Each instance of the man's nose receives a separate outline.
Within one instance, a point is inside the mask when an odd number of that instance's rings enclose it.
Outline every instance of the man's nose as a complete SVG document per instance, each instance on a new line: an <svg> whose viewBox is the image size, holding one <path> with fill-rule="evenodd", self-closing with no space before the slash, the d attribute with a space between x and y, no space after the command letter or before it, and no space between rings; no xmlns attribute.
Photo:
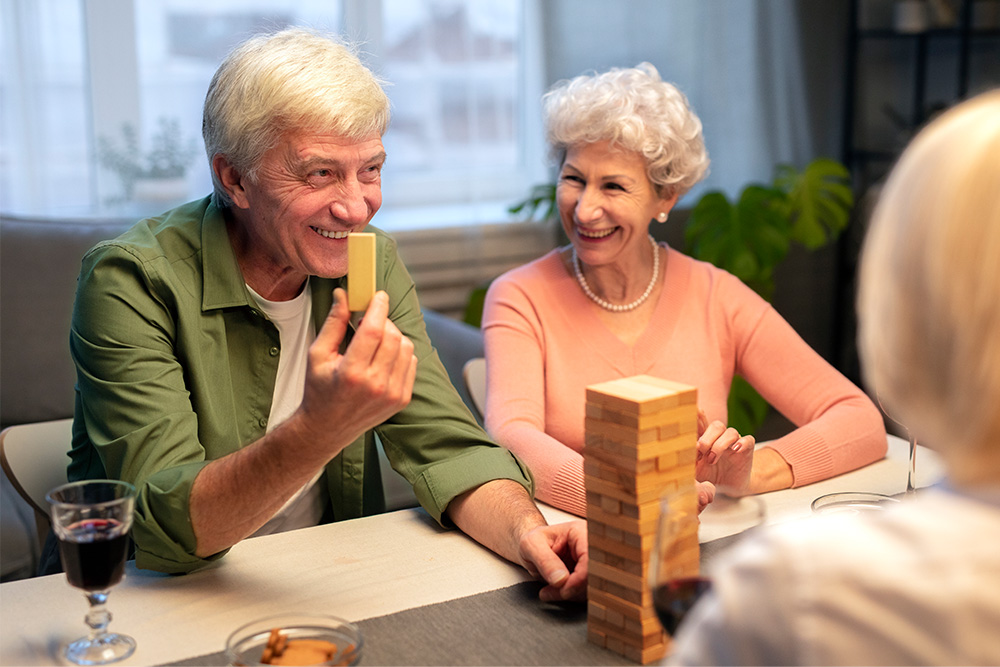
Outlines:
<svg viewBox="0 0 1000 667"><path fill-rule="evenodd" d="M365 199L360 183L355 179L349 179L343 183L331 202L331 212L334 217L349 223L356 223L366 221L368 217L368 205Z"/></svg>

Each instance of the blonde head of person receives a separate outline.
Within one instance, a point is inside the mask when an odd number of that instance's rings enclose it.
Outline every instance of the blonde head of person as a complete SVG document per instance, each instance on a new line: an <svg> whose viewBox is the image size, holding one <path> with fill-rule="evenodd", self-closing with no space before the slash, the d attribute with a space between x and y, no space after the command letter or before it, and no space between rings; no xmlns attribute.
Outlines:
<svg viewBox="0 0 1000 667"><path fill-rule="evenodd" d="M941 451L954 485L977 485L1000 480L1000 333L1000 90L982 95L944 114L919 135L894 169L879 200L863 254L858 302L860 351L868 385L877 390L882 402L922 443Z"/></svg>

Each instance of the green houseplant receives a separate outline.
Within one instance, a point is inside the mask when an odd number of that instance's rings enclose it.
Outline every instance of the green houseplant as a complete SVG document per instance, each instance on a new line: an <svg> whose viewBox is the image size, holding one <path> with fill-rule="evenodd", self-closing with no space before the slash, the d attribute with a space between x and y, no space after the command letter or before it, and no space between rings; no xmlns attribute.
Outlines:
<svg viewBox="0 0 1000 667"><path fill-rule="evenodd" d="M129 123L122 124L121 145L105 136L98 137L98 160L101 166L115 173L123 185L121 198L114 198L108 203L117 203L133 200L137 193L137 187L147 183L177 183L185 177L187 169L197 152L195 139L184 140L179 121L162 116L158 122L157 129L150 138L148 151L142 151L137 129Z"/></svg>
<svg viewBox="0 0 1000 667"><path fill-rule="evenodd" d="M707 261L735 275L766 299L771 300L775 287L774 271L784 260L794 243L815 251L833 241L848 224L854 201L848 169L840 162L827 158L818 158L800 170L790 165L777 165L770 184L750 183L733 202L721 191L706 192L696 201L684 230L685 252L696 259ZM742 433L756 433L771 408L743 378L736 376L729 397L729 424ZM529 219L547 220L555 215L555 184L543 184L533 188L528 198L509 208L510 213ZM478 288L470 298L467 319L476 325L477 312L480 316L485 288Z"/></svg>

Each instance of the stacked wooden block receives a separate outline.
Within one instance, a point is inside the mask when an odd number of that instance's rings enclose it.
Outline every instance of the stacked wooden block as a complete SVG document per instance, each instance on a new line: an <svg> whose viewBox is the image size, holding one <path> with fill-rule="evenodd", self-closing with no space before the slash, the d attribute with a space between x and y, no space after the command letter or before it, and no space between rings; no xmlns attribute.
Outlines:
<svg viewBox="0 0 1000 667"><path fill-rule="evenodd" d="M585 478L589 543L588 640L645 665L664 656L670 642L655 615L649 582L649 559L656 533L660 495L694 482L697 433L697 395L696 388L649 376L636 376L588 386L586 394ZM692 574L698 573L697 518L686 537L679 556L691 560Z"/></svg>

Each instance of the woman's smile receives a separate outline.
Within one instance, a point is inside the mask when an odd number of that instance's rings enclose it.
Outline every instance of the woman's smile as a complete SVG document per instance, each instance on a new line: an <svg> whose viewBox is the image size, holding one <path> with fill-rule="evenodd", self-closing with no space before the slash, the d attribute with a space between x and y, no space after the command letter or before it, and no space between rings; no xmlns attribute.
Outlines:
<svg viewBox="0 0 1000 667"><path fill-rule="evenodd" d="M621 229L619 226L597 230L584 228L577 225L575 229L578 237L585 241L597 242L606 239L613 234Z"/></svg>

